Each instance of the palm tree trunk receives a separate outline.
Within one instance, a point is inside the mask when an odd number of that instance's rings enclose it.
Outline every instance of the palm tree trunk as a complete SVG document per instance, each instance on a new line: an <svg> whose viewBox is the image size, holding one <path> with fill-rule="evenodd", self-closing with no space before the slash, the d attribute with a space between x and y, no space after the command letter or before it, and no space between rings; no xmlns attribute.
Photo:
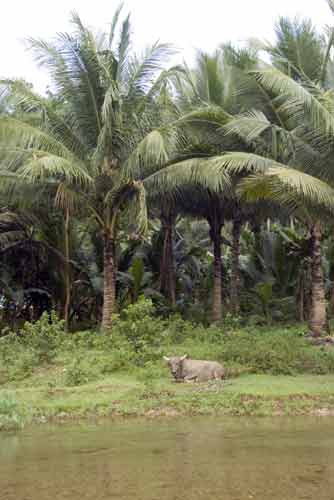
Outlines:
<svg viewBox="0 0 334 500"><path fill-rule="evenodd" d="M70 214L67 208L65 218L65 263L64 268L65 280L65 293L64 312L65 330L68 331L69 329L70 301L71 301L71 287L70 264Z"/></svg>
<svg viewBox="0 0 334 500"><path fill-rule="evenodd" d="M161 215L161 219L163 235L163 249L160 268L160 289L172 306L175 306L176 302L176 283L175 268L173 246L173 241L175 217L170 211L169 213Z"/></svg>
<svg viewBox="0 0 334 500"><path fill-rule="evenodd" d="M102 329L107 330L111 328L112 322L112 315L115 311L116 297L116 274L115 251L115 242L113 237L107 233L104 237L104 285L103 300L102 325Z"/></svg>
<svg viewBox="0 0 334 500"><path fill-rule="evenodd" d="M304 279L305 284L304 285L304 318L309 321L311 315L312 303L312 264L313 263L309 262L306 269Z"/></svg>
<svg viewBox="0 0 334 500"><path fill-rule="evenodd" d="M330 312L332 319L334 316L334 263L332 262L331 261L329 277L330 277L331 282L330 295Z"/></svg>
<svg viewBox="0 0 334 500"><path fill-rule="evenodd" d="M296 301L296 313L297 318L300 322L304 322L305 318L304 303L305 305L305 289L304 276L304 272L303 270L299 272L297 289L295 297Z"/></svg>
<svg viewBox="0 0 334 500"><path fill-rule="evenodd" d="M262 265L259 259L259 255L261 255L262 239L262 235L261 224L254 222L251 226L254 237L254 241L255 257L254 255L255 262L257 267L261 268L263 266Z"/></svg>
<svg viewBox="0 0 334 500"><path fill-rule="evenodd" d="M310 332L313 337L320 337L326 330L327 321L324 282L321 253L321 232L319 224L314 224L311 230L311 250L312 272L312 281L311 285L312 289L312 301L309 322Z"/></svg>
<svg viewBox="0 0 334 500"><path fill-rule="evenodd" d="M334 284L333 282L331 289L330 301L331 307L331 316L334 317Z"/></svg>
<svg viewBox="0 0 334 500"><path fill-rule="evenodd" d="M230 292L231 306L232 311L235 315L239 314L240 308L240 302L239 298L240 288L240 268L239 264L240 254L240 239L242 223L240 218L238 217L233 220L232 239L232 254L231 277L231 288Z"/></svg>
<svg viewBox="0 0 334 500"><path fill-rule="evenodd" d="M221 248L221 231L223 224L220 215L216 213L213 217L211 217L208 221L210 225L210 237L213 243L213 252L214 256L213 269L213 285L212 308L212 323L219 323L222 318L222 268L221 255L222 257Z"/></svg>

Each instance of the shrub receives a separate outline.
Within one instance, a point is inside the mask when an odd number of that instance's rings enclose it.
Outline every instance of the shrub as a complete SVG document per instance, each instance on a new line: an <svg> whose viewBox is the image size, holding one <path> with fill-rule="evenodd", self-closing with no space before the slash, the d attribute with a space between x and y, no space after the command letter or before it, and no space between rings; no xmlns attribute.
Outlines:
<svg viewBox="0 0 334 500"><path fill-rule="evenodd" d="M7 375L8 381L18 381L23 380L31 375L35 366L38 365L38 359L35 352L31 349L22 349L22 348L16 352L16 355L11 361L7 368Z"/></svg>
<svg viewBox="0 0 334 500"><path fill-rule="evenodd" d="M163 335L164 340L172 344L176 344L184 342L188 338L194 336L194 332L195 328L194 324L189 321L181 319L181 315L175 314L170 316L166 322L166 326L164 330Z"/></svg>
<svg viewBox="0 0 334 500"><path fill-rule="evenodd" d="M77 386L85 384L96 379L98 374L98 370L91 368L87 363L82 355L77 355L74 359L70 365L66 368L65 377L65 385L70 386Z"/></svg>
<svg viewBox="0 0 334 500"><path fill-rule="evenodd" d="M92 357L88 357L89 362L91 366L93 366L96 371L101 374L110 374L114 372L122 370L131 368L133 364L132 359L133 361L134 352L127 349L120 348L122 349L115 349L111 352L104 352L98 353L94 352Z"/></svg>
<svg viewBox="0 0 334 500"><path fill-rule="evenodd" d="M158 359L162 354L161 347L165 340L165 333L166 325L164 321L154 316L155 309L151 300L142 298L136 303L131 305L122 312L122 314L114 317L111 346L113 350L117 348L121 355L122 359L126 358L133 363L142 366L148 361ZM121 352L124 351L125 357Z"/></svg>
<svg viewBox="0 0 334 500"><path fill-rule="evenodd" d="M0 339L0 385L10 381L17 381L22 380L29 376L32 372L34 367L38 364L38 360L34 350L31 347L23 345L18 336L12 333Z"/></svg>
<svg viewBox="0 0 334 500"><path fill-rule="evenodd" d="M123 310L121 316L114 316L113 331L124 337L132 344L135 349L140 349L142 345L147 343L154 344L160 340L165 327L164 321L154 316L155 311L154 306L151 300L141 297L135 304L131 304L127 308Z"/></svg>
<svg viewBox="0 0 334 500"><path fill-rule="evenodd" d="M141 368L137 369L136 374L137 379L144 384L144 389L140 396L143 398L155 396L159 395L158 385L158 381L164 373L164 369L162 367L158 366L152 362L148 362Z"/></svg>
<svg viewBox="0 0 334 500"><path fill-rule="evenodd" d="M25 410L22 406L12 394L3 392L4 393L0 393L0 431L2 430L6 431L19 430L23 428L27 418L27 414Z"/></svg>
<svg viewBox="0 0 334 500"><path fill-rule="evenodd" d="M34 323L26 322L21 330L22 342L35 350L39 363L44 363L42 362L50 363L54 358L56 354L56 350L64 339L64 320L59 320L55 312L51 312L51 316L46 312L44 312L40 319Z"/></svg>
<svg viewBox="0 0 334 500"><path fill-rule="evenodd" d="M297 368L299 372L306 372L314 374L321 374L334 373L334 349L326 350L325 347L318 348L312 347L306 347L297 360Z"/></svg>
<svg viewBox="0 0 334 500"><path fill-rule="evenodd" d="M224 360L227 361L250 367L254 373L265 373L291 375L298 373L325 373L334 372L334 352L322 352L308 345L303 337L300 336L299 332L291 329L265 331L267 330L256 330L235 332L227 337L222 346L221 355Z"/></svg>

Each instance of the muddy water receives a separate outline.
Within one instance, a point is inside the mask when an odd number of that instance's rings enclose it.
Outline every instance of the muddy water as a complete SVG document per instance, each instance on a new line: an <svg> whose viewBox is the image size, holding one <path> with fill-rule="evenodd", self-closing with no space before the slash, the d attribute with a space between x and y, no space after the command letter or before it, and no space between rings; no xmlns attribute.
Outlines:
<svg viewBox="0 0 334 500"><path fill-rule="evenodd" d="M334 500L334 418L320 418L232 419L199 418L180 420L131 421L116 423L111 421L96 425L88 424L35 427L15 435L0 433L0 500L112 500L199 500L247 500L251 499L262 500Z"/></svg>

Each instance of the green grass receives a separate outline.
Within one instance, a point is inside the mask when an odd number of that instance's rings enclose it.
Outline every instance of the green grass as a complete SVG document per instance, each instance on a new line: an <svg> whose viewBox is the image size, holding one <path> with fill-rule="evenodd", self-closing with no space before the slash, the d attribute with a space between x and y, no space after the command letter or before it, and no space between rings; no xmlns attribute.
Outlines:
<svg viewBox="0 0 334 500"><path fill-rule="evenodd" d="M231 385L226 387L226 392L238 392L255 396L269 396L276 397L296 395L305 395L309 396L324 395L334 395L334 374L329 375L320 375L316 376L312 375L286 376L254 375L244 376L234 380Z"/></svg>
<svg viewBox="0 0 334 500"><path fill-rule="evenodd" d="M60 420L68 418L177 415L246 415L250 416L334 414L334 348L329 346L315 347L304 337L301 325L281 326L266 328L216 326L207 328L184 321L177 317L164 320L150 316L146 310L148 304L140 303L130 309L124 318L114 324L112 336L90 331L65 335L57 321L50 325L47 318L27 327L25 334L18 338L14 335L3 338L0 343L0 401L7 393L16 400L13 416L21 409L35 421ZM220 361L227 370L228 377L225 383L189 384L174 384L163 360L163 355L181 355L186 353L194 359L208 359ZM44 349L50 344L51 352Z"/></svg>
<svg viewBox="0 0 334 500"><path fill-rule="evenodd" d="M117 374L106 377L96 382L74 387L57 386L50 382L54 376L55 369L53 367L48 374L44 372L43 385L37 373L25 382L23 387L6 386L6 392L14 395L17 401L30 410L33 420L65 419L72 418L115 416L141 416L218 414L227 415L287 415L329 413L334 412L334 375L302 375L298 376L244 375L221 384L174 384L167 375L150 383L139 381L135 375Z"/></svg>

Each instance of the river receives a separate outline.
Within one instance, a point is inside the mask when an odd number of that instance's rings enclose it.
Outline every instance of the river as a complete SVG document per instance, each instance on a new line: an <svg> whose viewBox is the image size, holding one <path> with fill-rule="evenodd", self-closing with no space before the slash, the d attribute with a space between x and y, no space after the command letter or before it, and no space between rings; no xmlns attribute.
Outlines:
<svg viewBox="0 0 334 500"><path fill-rule="evenodd" d="M334 500L334 417L257 419L237 418L232 419L199 417L190 419L106 421L97 424L85 423L31 427L17 434L0 433L0 500L197 500L201 499L210 500Z"/></svg>

